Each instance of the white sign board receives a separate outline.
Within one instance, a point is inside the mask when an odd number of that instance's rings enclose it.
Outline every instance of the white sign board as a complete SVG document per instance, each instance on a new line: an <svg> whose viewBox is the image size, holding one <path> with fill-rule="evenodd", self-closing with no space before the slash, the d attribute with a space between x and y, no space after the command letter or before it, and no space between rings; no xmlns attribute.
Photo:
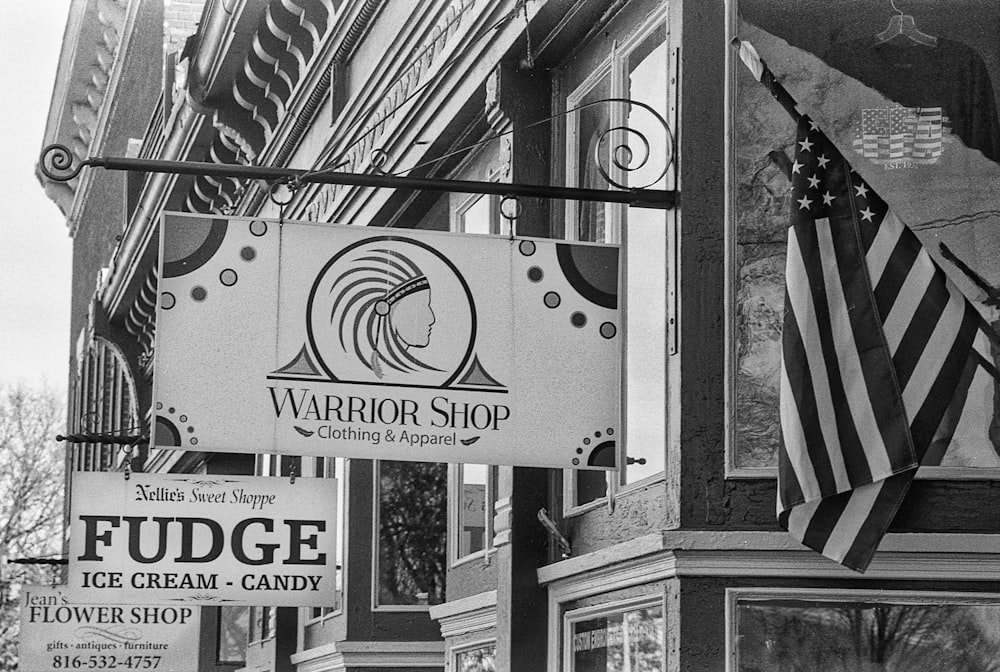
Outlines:
<svg viewBox="0 0 1000 672"><path fill-rule="evenodd" d="M51 672L55 670L148 670L154 672L192 672L198 669L200 608L192 605L149 606L95 605L77 602L79 594L62 587L53 588L30 585L22 587L20 604L19 669L23 672Z"/></svg>
<svg viewBox="0 0 1000 672"><path fill-rule="evenodd" d="M72 481L70 534L69 585L81 599L98 604L323 606L334 604L336 489L335 479L299 478L293 483L287 478L132 473L127 481L122 473L75 472Z"/></svg>
<svg viewBox="0 0 1000 672"><path fill-rule="evenodd" d="M616 246L418 231L167 214L161 224L160 275L154 368L155 447L572 468L613 469L619 432L621 335L618 309L619 251Z"/></svg>

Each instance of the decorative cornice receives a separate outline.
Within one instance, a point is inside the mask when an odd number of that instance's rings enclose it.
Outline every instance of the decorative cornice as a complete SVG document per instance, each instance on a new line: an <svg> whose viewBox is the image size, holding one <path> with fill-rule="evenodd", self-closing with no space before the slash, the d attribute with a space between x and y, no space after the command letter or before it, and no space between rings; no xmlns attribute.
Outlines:
<svg viewBox="0 0 1000 672"><path fill-rule="evenodd" d="M439 621L442 637L446 638L479 630L487 630L496 626L497 614L497 590L493 590L432 606L429 610L429 614L432 619Z"/></svg>
<svg viewBox="0 0 1000 672"><path fill-rule="evenodd" d="M276 0L267 6L241 70L233 83L231 94L239 107L224 111L219 120L224 126L240 136L237 140L238 144L248 147L249 158L254 160L267 144L285 111L285 105L317 50L330 22L331 17L339 5L331 0Z"/></svg>
<svg viewBox="0 0 1000 672"><path fill-rule="evenodd" d="M297 672L333 672L361 667L397 669L429 667L441 668L444 664L444 641L419 642L341 641L306 650L292 655L290 659L292 664L296 666Z"/></svg>
<svg viewBox="0 0 1000 672"><path fill-rule="evenodd" d="M102 117L123 35L127 30L129 0L77 0L70 8L69 18L45 135L45 144L59 143L68 146L78 159L83 160L90 155L95 144L102 136L101 125L106 122L106 113ZM77 179L65 184L56 185L46 180L37 169L36 173L47 194L67 217L72 219L77 190L86 182L82 179ZM72 230L75 224L70 220L69 224Z"/></svg>
<svg viewBox="0 0 1000 672"><path fill-rule="evenodd" d="M683 576L725 576L841 579L992 581L1000 580L1000 536L984 534L890 534L885 537L868 571L858 574L802 546L784 532L751 532L665 531L644 536L584 555L548 565L537 570L539 583L550 585L550 590L556 593L579 591L572 586L591 586L598 592L631 585L637 572L647 577L642 581Z"/></svg>
<svg viewBox="0 0 1000 672"><path fill-rule="evenodd" d="M207 158L212 162L248 165L257 159L274 136L275 130L286 115L288 103L319 49L339 3L332 0L273 0L264 11L242 66L233 83L231 91L233 103L222 102L213 110L213 125L216 130ZM248 188L238 180L198 177L185 201L186 211L205 213L232 213Z"/></svg>

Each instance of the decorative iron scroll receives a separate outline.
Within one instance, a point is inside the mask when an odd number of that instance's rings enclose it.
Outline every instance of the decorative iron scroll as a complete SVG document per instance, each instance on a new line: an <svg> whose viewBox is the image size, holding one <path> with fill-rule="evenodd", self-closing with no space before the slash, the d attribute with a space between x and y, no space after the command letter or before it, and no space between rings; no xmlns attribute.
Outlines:
<svg viewBox="0 0 1000 672"><path fill-rule="evenodd" d="M617 172L627 176L646 167L652 155L650 141L646 134L628 125L619 125L603 130L594 146L592 159L599 173L610 186L624 190L647 189L660 182L667 173L675 158L675 142L669 126L664 117L651 106L641 101L623 98L607 98L588 102L518 128L513 128L451 151L396 173L390 173L385 169L391 157L383 148L377 148L371 151L371 163L373 170L379 174L403 177L414 170L432 165L442 160L463 154L488 143L540 125L547 124L594 106L620 104L641 108L662 128L665 143L663 164L654 178L641 185L628 184L617 181L612 175ZM340 167L344 164L339 162L336 166L317 170L312 174L321 175ZM618 142L605 151L607 143Z"/></svg>
<svg viewBox="0 0 1000 672"><path fill-rule="evenodd" d="M167 161L113 157L90 157L73 166L74 156L67 147L57 144L44 147L39 162L39 170L51 181L64 182L74 179L85 166L119 170L212 176L248 180L260 180L287 186L293 191L307 183L465 193L492 194L509 197L528 197L620 203L649 208L671 208L677 206L677 191L649 188L661 181L675 161L675 139L664 117L647 103L623 98L609 98L589 102L516 129L511 129L395 173L388 171L391 156L381 148L372 151L372 172L363 174L339 172L342 164L315 170L308 170L235 164ZM655 177L642 185L628 184L627 176L648 167L653 152L649 136L636 128L621 124L601 131L592 156L598 173L610 188L590 188L440 179L407 176L413 171L466 152L491 141L572 115L592 106L617 104L642 109L663 132L663 166L655 166Z"/></svg>

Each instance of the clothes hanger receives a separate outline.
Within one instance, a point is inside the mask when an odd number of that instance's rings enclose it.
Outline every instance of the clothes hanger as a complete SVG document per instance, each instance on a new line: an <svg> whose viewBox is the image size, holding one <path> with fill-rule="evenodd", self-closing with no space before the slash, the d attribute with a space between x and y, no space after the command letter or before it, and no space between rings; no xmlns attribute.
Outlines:
<svg viewBox="0 0 1000 672"><path fill-rule="evenodd" d="M891 17L887 28L876 35L877 43L885 43L899 36L904 36L913 42L927 46L936 46L937 38L922 32L917 28L913 17L905 14L896 6L894 0L889 0L891 6L898 14Z"/></svg>

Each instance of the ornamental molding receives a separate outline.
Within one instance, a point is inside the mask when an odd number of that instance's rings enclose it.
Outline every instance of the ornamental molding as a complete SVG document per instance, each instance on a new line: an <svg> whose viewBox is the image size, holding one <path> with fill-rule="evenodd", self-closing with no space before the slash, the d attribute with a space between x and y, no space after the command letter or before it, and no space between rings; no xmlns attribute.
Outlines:
<svg viewBox="0 0 1000 672"><path fill-rule="evenodd" d="M497 620L497 591L493 590L432 606L429 610L429 614L432 619L439 621L442 637L446 638L477 631L495 628Z"/></svg>
<svg viewBox="0 0 1000 672"><path fill-rule="evenodd" d="M350 668L379 668L396 669L434 667L441 668L444 664L444 641L414 642L384 641L341 641L324 645L293 654L290 658L291 663L296 666L297 672L333 672L346 670Z"/></svg>
<svg viewBox="0 0 1000 672"><path fill-rule="evenodd" d="M135 17L139 0L75 0L70 6L69 17L56 77L56 83L45 134L45 145L56 142L66 145L78 159L83 160L102 145L109 106L104 101L113 98L121 68L119 54L123 49L123 35L127 43L130 26ZM80 206L76 201L77 191L86 191L87 176L69 183L53 183L35 171L46 192L68 219L72 234L76 232L74 218L78 217Z"/></svg>
<svg viewBox="0 0 1000 672"><path fill-rule="evenodd" d="M439 7L436 14L416 17L406 26L407 30L384 55L382 61L373 67L365 86L357 92L337 115L330 142L316 161L317 166L339 166L338 170L359 173L371 169L381 172L393 157L382 151L383 145L398 134L398 129L411 119L405 111L418 108L421 101L428 100L428 91L421 89L443 74L443 69L482 22L483 17L498 4L496 0L450 0ZM302 195L308 203L299 217L311 221L322 221L350 190L329 184ZM471 55L463 55L461 61L466 61Z"/></svg>
<svg viewBox="0 0 1000 672"><path fill-rule="evenodd" d="M729 532L672 530L647 535L603 549L545 566L537 570L539 583L547 586L556 603L657 580L686 577L728 577L889 580L1000 581L1000 536L987 534L940 533L887 534L868 570L863 574L852 571L804 547L784 532L733 531Z"/></svg>
<svg viewBox="0 0 1000 672"><path fill-rule="evenodd" d="M249 165L259 161L288 115L290 102L306 78L341 5L340 0L273 0L264 9L227 99L204 111L211 114L215 132L206 159L212 163ZM218 214L233 214L249 187L239 180L197 177L185 200L185 211Z"/></svg>

